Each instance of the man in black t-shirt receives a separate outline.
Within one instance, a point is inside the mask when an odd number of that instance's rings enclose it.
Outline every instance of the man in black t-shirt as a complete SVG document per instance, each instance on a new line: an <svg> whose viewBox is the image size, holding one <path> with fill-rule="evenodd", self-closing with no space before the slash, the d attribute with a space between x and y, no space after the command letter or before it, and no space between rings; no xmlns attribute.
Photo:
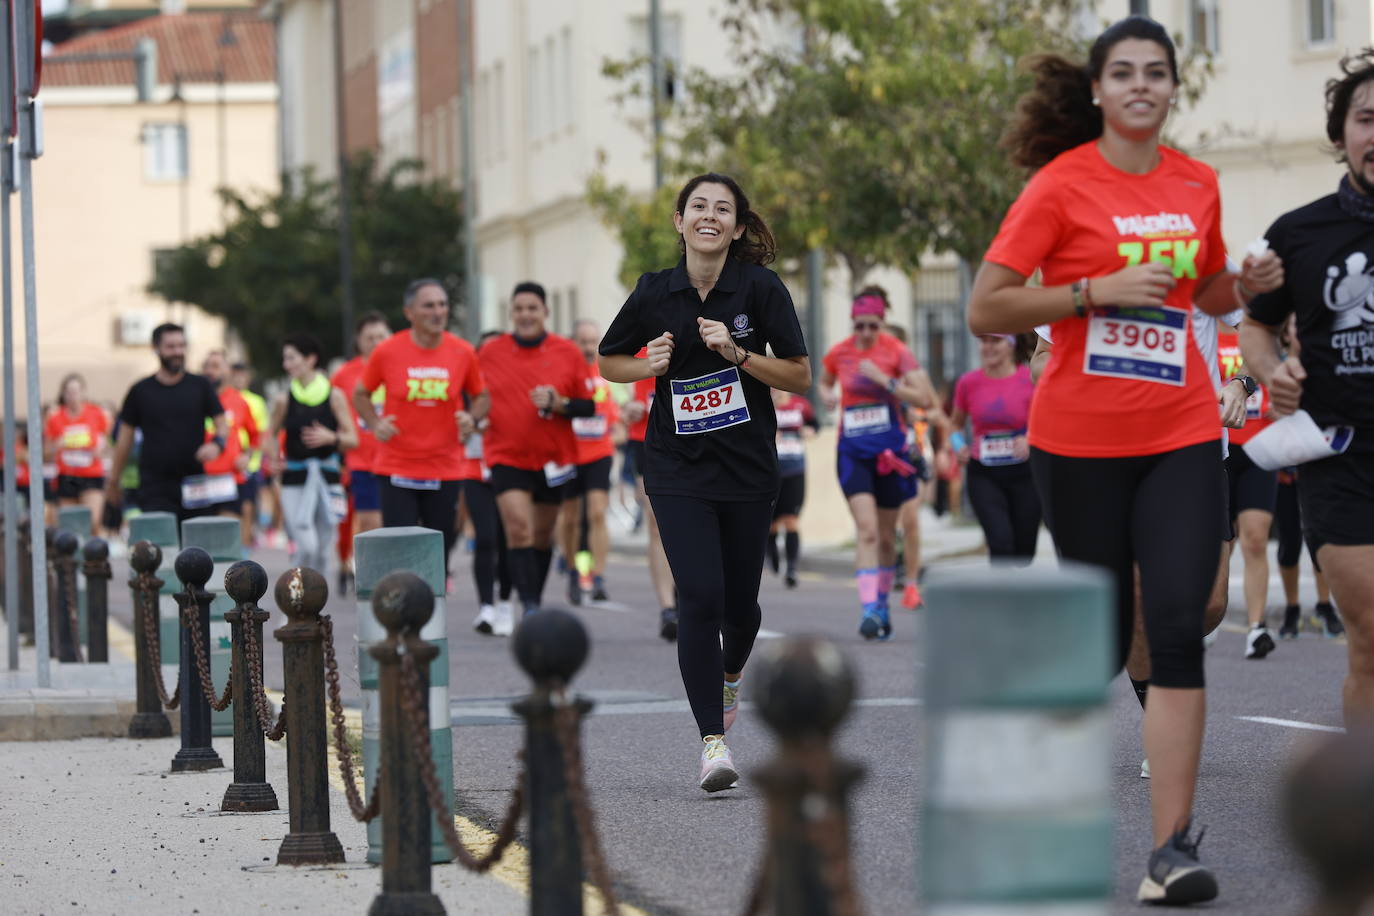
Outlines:
<svg viewBox="0 0 1374 916"><path fill-rule="evenodd" d="M144 511L172 511L181 519L214 512L213 481L204 480L203 462L214 460L223 451L228 429L216 390L206 377L185 373L186 340L183 328L174 324L162 324L154 330L151 343L161 365L156 373L135 383L127 394L119 415L120 425L111 472L107 477L107 499L116 504L122 501L118 483L133 447L135 427L143 431L139 458L139 507ZM206 442L206 418L214 421L215 435Z"/></svg>
<svg viewBox="0 0 1374 916"><path fill-rule="evenodd" d="M1327 135L1347 169L1335 193L1281 216L1268 231L1267 240L1284 264L1284 286L1254 298L1240 336L1245 365L1270 391L1274 414L1282 416L1304 409L1333 443L1347 440L1341 426L1354 430L1343 453L1302 465L1298 482L1303 524L1345 621L1349 647L1349 670L1344 687L1344 711L1348 725L1374 717L1374 52L1367 51L1342 61L1343 78L1329 82L1326 92ZM1298 353L1280 361L1274 339L1290 314L1296 314Z"/></svg>

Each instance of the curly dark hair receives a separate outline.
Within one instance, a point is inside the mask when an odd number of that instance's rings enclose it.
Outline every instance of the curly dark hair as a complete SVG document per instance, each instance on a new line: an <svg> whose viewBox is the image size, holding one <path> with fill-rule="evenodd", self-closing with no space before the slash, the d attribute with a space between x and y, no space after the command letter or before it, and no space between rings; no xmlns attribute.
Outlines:
<svg viewBox="0 0 1374 916"><path fill-rule="evenodd" d="M1338 161L1347 162L1347 155L1342 146L1344 138L1344 126L1355 91L1361 86L1374 79L1374 48L1366 47L1357 53L1343 57L1340 64L1343 77L1328 80L1325 87L1326 109L1326 133Z"/></svg>
<svg viewBox="0 0 1374 916"><path fill-rule="evenodd" d="M1040 169L1061 153L1102 136L1103 122L1101 109L1093 103L1092 82L1100 78L1111 49L1122 40L1137 39L1155 42L1165 49L1174 83L1180 82L1175 46L1166 29L1152 18L1135 15L1119 21L1105 30L1092 44L1087 64L1077 64L1057 55L1040 55L1029 58L1024 65L1033 77L1033 86L1018 99L1014 118L1001 139L1001 144L1015 164L1030 170Z"/></svg>
<svg viewBox="0 0 1374 916"><path fill-rule="evenodd" d="M720 183L729 189L736 202L737 224L745 228L745 232L729 246L729 255L746 262L761 265L772 263L776 258L776 240L761 216L751 208L748 198L735 180L725 175L713 172L695 176L684 185L677 198L675 212L682 213L693 190L703 183ZM685 240L679 237L679 250L685 254Z"/></svg>

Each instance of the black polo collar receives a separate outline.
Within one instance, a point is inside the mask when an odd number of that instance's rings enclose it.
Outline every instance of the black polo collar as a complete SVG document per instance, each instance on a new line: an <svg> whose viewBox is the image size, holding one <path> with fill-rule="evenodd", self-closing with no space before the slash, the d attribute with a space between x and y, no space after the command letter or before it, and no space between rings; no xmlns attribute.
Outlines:
<svg viewBox="0 0 1374 916"><path fill-rule="evenodd" d="M741 270L741 264L738 259L732 256L727 256L722 271L713 288L725 293L732 293L738 290ZM669 277L668 288L670 293L692 288L686 268L684 255L679 261Z"/></svg>

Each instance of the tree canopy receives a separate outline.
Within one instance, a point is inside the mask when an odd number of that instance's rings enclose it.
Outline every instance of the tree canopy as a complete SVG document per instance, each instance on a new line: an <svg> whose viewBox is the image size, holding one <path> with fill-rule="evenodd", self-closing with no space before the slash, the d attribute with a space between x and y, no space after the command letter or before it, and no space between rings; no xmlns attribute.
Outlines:
<svg viewBox="0 0 1374 916"><path fill-rule="evenodd" d="M846 264L855 284L879 264L914 272L928 253L951 252L976 265L1027 176L1005 157L998 142L1020 95L1030 84L1020 62L1033 53L1054 52L1086 57L1070 29L1078 2L1059 0L730 0L722 22L736 67L725 75L696 69L682 75L665 122L664 162L675 181L703 171L723 171L736 177L777 236L781 258L798 260L810 247L824 248ZM669 220L676 186L649 200L612 186L599 173L589 182L588 197L626 243L625 273L632 280L651 254L660 269L667 242L675 242ZM607 61L602 71L622 85L622 98L647 96L645 60Z"/></svg>
<svg viewBox="0 0 1374 916"><path fill-rule="evenodd" d="M149 291L168 300L191 303L223 318L247 348L249 360L260 375L280 374L280 341L291 332L308 331L320 339L327 358L343 353L338 232L338 182L319 178L308 170L284 177L281 190L273 192L220 191L228 213L224 228L175 250L159 264ZM396 327L400 319L402 290L411 279L428 275L441 281L453 298L463 289L463 227L461 194L445 182L420 180L422 164L405 160L382 170L372 156L355 157L348 172L352 219L355 315L380 310Z"/></svg>

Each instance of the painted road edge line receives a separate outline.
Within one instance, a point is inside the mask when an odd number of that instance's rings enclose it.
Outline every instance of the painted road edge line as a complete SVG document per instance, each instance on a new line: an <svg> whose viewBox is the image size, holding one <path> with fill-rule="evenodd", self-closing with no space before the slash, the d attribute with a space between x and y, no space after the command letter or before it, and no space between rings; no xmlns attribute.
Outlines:
<svg viewBox="0 0 1374 916"><path fill-rule="evenodd" d="M1235 716L1239 720L1296 729L1330 733L1346 733L1346 728L1264 716Z"/></svg>

